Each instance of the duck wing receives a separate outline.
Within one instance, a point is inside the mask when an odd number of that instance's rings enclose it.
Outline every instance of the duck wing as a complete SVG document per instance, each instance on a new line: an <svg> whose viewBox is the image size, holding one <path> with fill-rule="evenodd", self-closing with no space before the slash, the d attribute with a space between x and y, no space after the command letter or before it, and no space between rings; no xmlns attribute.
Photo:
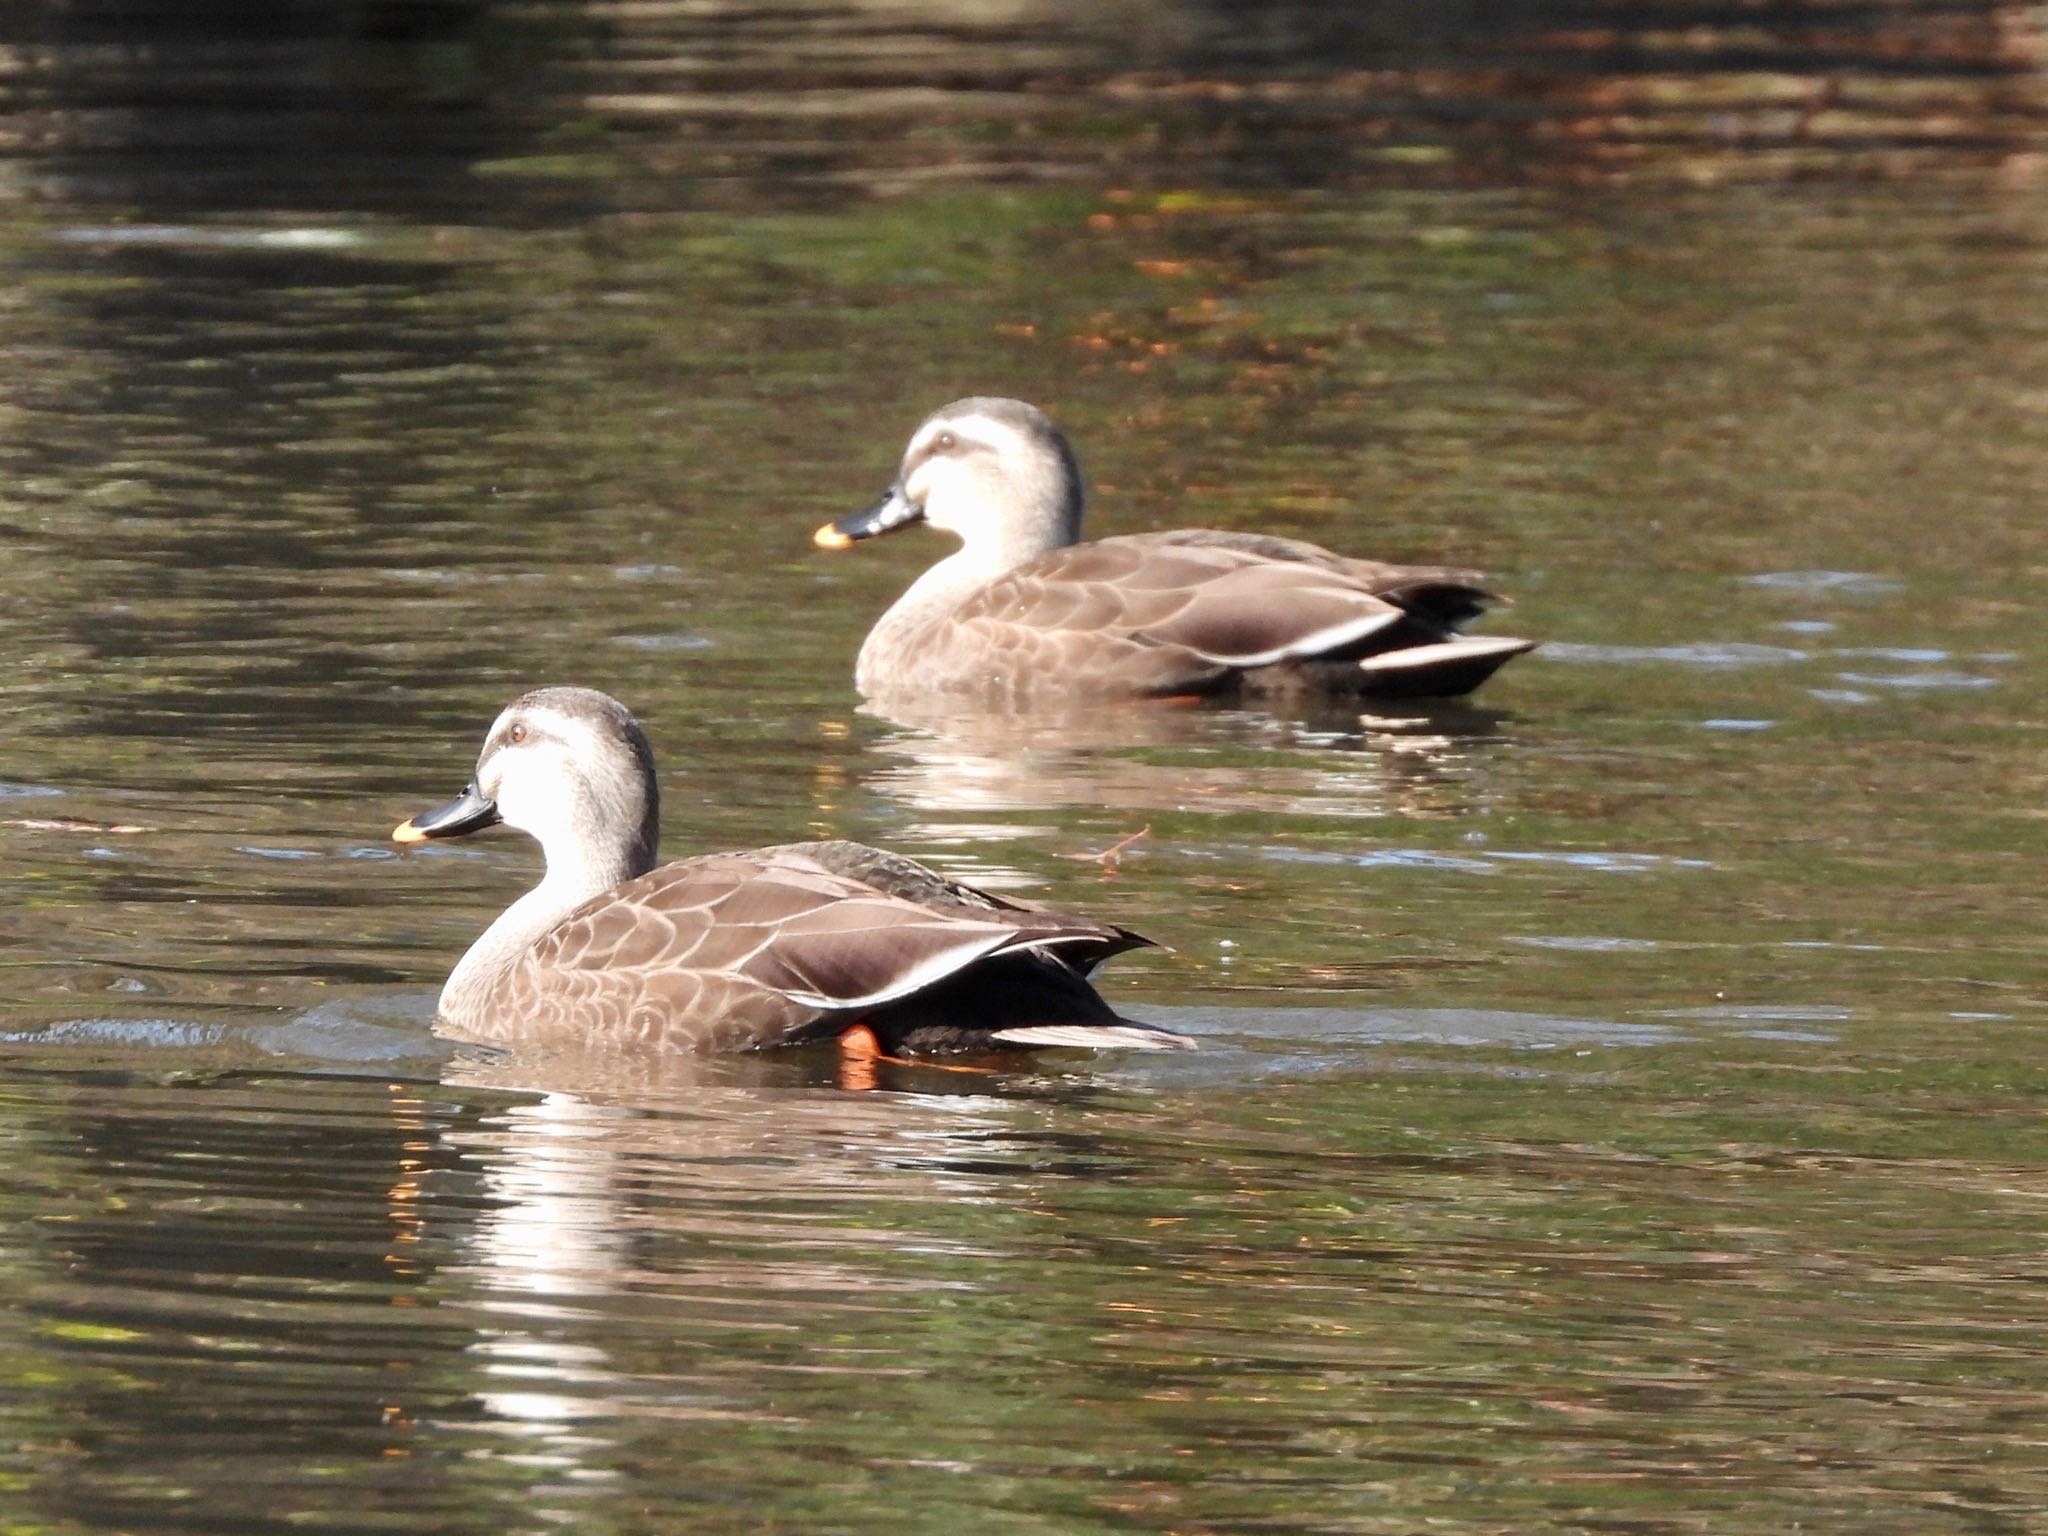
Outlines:
<svg viewBox="0 0 2048 1536"><path fill-rule="evenodd" d="M1167 546L1232 549L1266 560L1306 563L1338 573L1365 590L1448 629L1458 629L1505 600L1483 586L1483 574L1471 568L1404 565L1345 556L1306 541L1253 532L1192 528L1124 536L1129 542Z"/></svg>
<svg viewBox="0 0 2048 1536"><path fill-rule="evenodd" d="M1373 587L1392 587L1420 579L1478 583L1482 573L1470 568L1407 565L1374 561L1340 554L1308 541L1249 531L1185 528L1119 536L1113 542L1174 547L1224 548L1250 554L1263 559L1307 563L1342 572Z"/></svg>
<svg viewBox="0 0 2048 1536"><path fill-rule="evenodd" d="M998 1044L1041 1046L1158 1049L1192 1047L1193 1041L1170 1030L1117 1015L1089 984L1088 977L1109 957L1153 942L1128 929L1070 915L952 881L916 861L857 843L837 841L763 850L815 862L939 916L1009 921L1017 938L981 960L898 997L865 1016L889 1049L944 1050Z"/></svg>
<svg viewBox="0 0 2048 1536"><path fill-rule="evenodd" d="M1218 691L1254 671L1297 663L1352 663L1365 656L1449 640L1446 627L1374 593L1338 564L1304 559L1275 559L1235 546L1141 536L1102 540L1055 550L1004 575L964 600L944 619L944 633L932 638L957 666L964 657L975 674L994 680L1054 679L1073 689L1162 695Z"/></svg>
<svg viewBox="0 0 2048 1536"><path fill-rule="evenodd" d="M488 1013L523 1038L544 1032L641 1048L724 1050L788 1043L835 1033L855 1022L884 1021L925 994L948 989L955 1012L971 1001L977 968L1014 955L1070 979L1111 1020L1116 1019L1085 984L1086 971L1109 955L1150 942L1127 930L1009 902L947 880L913 862L852 843L801 844L676 861L617 887L574 910L525 953L497 988Z"/></svg>

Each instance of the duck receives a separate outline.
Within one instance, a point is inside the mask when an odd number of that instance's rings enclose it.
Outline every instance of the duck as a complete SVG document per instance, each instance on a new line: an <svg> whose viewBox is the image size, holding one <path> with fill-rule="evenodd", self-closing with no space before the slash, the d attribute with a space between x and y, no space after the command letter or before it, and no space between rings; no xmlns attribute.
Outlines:
<svg viewBox="0 0 2048 1536"><path fill-rule="evenodd" d="M660 796L653 752L642 728L624 704L595 689L552 686L527 692L505 707L489 728L471 781L454 799L403 821L391 835L401 846L466 836L502 823L540 842L545 876L494 920L457 963L438 997L437 1029L449 1038L495 1046L708 1053L838 1041L843 1050L887 1058L1018 1047L1177 1049L1193 1043L1178 1032L1118 1016L1087 979L1103 960L1153 942L1125 928L1047 909L958 883L905 856L850 841L812 841L658 862Z"/></svg>
<svg viewBox="0 0 2048 1536"><path fill-rule="evenodd" d="M1538 641L1461 635L1464 626L1498 600L1469 569L1388 564L1345 556L1308 542L1252 532L1192 528L1081 540L1086 491L1078 459L1066 435L1042 410L1020 399L979 396L956 400L930 415L911 437L894 480L874 504L815 530L814 544L834 551L920 523L955 536L962 547L926 570L876 622L857 655L855 685L869 700L934 692L973 693L1038 701L1063 696L1272 698L1341 695L1404 698L1463 696Z"/></svg>

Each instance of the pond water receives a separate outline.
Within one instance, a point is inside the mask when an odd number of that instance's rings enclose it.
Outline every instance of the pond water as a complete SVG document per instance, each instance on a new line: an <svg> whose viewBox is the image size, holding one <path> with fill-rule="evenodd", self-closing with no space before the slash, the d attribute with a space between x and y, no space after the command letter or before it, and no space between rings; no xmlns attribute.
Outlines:
<svg viewBox="0 0 2048 1536"><path fill-rule="evenodd" d="M0 1143L0 1532L2024 1532L2048 1525L2048 889L2047 232L2037 14L2016 6L1783 7L1783 26L1675 7L1519 6L1483 26L1455 8L1128 4L1078 24L1051 6L530 6L191 6L174 28L122 6L32 8L0 25L0 701ZM998 1074L888 1067L860 1092L824 1057L535 1064L452 1049L429 1030L446 969L537 866L510 833L399 856L389 827L458 787L501 703L545 681L599 685L635 707L661 756L668 853L847 835L1161 939L1102 978L1117 1007L1201 1037L1173 1059L1055 1055ZM916 534L831 557L809 530L873 496L923 413L964 392L1020 394L1056 413L1089 470L1098 533L1195 524L1269 530L1392 559L1481 564L1516 602L1491 627L1547 640L1466 705L1378 714L1148 710L1054 722L863 710L850 671L864 629L940 545Z"/></svg>

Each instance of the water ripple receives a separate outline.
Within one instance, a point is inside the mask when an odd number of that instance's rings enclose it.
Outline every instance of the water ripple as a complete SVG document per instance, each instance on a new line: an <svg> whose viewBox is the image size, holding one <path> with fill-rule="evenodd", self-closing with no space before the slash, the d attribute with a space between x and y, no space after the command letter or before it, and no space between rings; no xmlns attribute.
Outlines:
<svg viewBox="0 0 2048 1536"><path fill-rule="evenodd" d="M1550 642L1535 654L1556 661L1591 664L1665 663L1707 669L1727 669L1779 665L1810 659L1808 651L1751 642L1702 642L1663 646L1638 646L1559 642Z"/></svg>
<svg viewBox="0 0 2048 1536"><path fill-rule="evenodd" d="M1763 573L1740 578L1745 584L1772 590L1808 594L1839 593L1854 595L1881 595L1899 590L1900 583L1892 579L1868 573L1822 569Z"/></svg>
<svg viewBox="0 0 2048 1536"><path fill-rule="evenodd" d="M1838 680L1849 684L1906 691L1978 690L1998 686L1999 679L1954 671L1934 671L1923 673L1883 674L1852 673L1846 672L1837 674Z"/></svg>

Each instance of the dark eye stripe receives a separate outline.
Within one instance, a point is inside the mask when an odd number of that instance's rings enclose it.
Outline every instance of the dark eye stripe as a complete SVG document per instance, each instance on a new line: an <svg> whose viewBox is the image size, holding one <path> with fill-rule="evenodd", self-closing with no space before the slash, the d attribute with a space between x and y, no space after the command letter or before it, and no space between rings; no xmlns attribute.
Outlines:
<svg viewBox="0 0 2048 1536"><path fill-rule="evenodd" d="M949 428L938 434L918 453L914 467L942 454L964 456L971 453L992 451L990 445L970 437L964 437Z"/></svg>

